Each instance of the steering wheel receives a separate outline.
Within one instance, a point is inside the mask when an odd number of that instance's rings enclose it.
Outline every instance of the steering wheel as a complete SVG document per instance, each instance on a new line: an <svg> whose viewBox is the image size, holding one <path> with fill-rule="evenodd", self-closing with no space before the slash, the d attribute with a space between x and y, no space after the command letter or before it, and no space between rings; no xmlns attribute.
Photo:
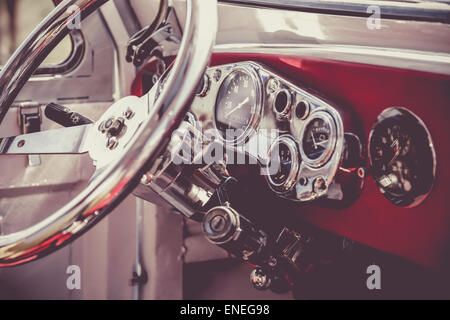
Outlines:
<svg viewBox="0 0 450 320"><path fill-rule="evenodd" d="M66 245L80 236L97 223L116 207L138 184L142 176L159 155L164 151L170 141L172 135L183 119L191 102L208 63L215 40L218 25L217 0L186 0L186 23L179 51L170 74L156 103L146 95L141 98L131 96L122 98L113 104L100 118L96 123L73 127L51 130L12 137L0 138L0 155L59 154L75 154L88 153L94 162L96 170L87 187L71 201L59 210L36 224L23 230L6 235L0 235L0 267L19 265L42 257ZM29 36L14 54L0 73L0 124L4 118L10 106L28 79L51 51L70 31L69 26L74 17L84 19L108 0L65 0L54 9ZM74 5L78 6L80 18L67 13L69 8Z"/></svg>

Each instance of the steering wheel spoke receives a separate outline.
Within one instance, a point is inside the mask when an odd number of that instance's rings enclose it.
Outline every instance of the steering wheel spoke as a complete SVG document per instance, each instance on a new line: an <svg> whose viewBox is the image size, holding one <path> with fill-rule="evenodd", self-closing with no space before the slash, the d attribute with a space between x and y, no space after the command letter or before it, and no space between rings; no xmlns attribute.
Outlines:
<svg viewBox="0 0 450 320"><path fill-rule="evenodd" d="M22 155L45 154L78 154L87 153L88 151L86 140L89 132L93 126L93 124L89 124L75 127L62 128L39 132L32 133L9 137L0 138L0 155Z"/></svg>

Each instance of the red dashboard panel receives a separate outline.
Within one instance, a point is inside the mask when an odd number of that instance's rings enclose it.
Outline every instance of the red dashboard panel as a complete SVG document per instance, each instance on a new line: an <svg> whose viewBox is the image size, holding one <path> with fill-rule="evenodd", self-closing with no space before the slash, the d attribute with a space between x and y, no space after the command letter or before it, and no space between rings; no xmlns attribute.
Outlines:
<svg viewBox="0 0 450 320"><path fill-rule="evenodd" d="M430 73L353 63L286 56L280 56L260 54L222 54L213 54L210 65L218 65L241 61L253 61L262 63L301 87L309 87L335 103L349 106L358 113L361 119L366 139L378 115L388 107L399 106L407 108L421 118L427 126L432 136L437 156L437 176L434 187L429 196L422 204L414 208L401 208L394 205L381 194L372 177L368 175L362 195L351 207L344 209L332 209L309 205L299 205L298 212L304 219L323 229L345 236L372 247L406 258L424 266L437 267L448 263L450 259L450 211L447 207L450 196L447 185L450 180L450 172L446 166L450 161L450 77ZM142 92L136 81L132 92L138 95Z"/></svg>
<svg viewBox="0 0 450 320"><path fill-rule="evenodd" d="M278 56L258 54L215 54L212 59L212 65L251 60L265 64L290 80L314 89L332 101L346 104L352 108L360 115L367 140L372 126L379 114L388 107L401 106L408 108L423 120L431 133L437 154L437 178L433 189L427 200L417 207L408 209L395 206L382 195L371 176L367 178L363 193L354 205L343 210L323 208L311 205L299 207L298 212L304 219L320 227L384 251L407 258L423 265L435 267L444 264L450 257L450 211L447 206L450 196L447 184L450 180L450 171L446 166L450 161L450 77L428 73L408 70L326 60L319 60L289 56Z"/></svg>

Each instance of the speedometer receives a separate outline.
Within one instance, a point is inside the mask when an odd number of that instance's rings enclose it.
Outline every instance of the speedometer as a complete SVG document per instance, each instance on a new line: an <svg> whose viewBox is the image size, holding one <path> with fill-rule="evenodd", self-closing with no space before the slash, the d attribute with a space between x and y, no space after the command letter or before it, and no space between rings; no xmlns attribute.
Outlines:
<svg viewBox="0 0 450 320"><path fill-rule="evenodd" d="M236 69L229 74L221 85L217 97L215 109L215 125L223 139L228 142L238 142L246 139L256 127L260 118L261 108L261 84L259 79L253 70L240 69Z"/></svg>

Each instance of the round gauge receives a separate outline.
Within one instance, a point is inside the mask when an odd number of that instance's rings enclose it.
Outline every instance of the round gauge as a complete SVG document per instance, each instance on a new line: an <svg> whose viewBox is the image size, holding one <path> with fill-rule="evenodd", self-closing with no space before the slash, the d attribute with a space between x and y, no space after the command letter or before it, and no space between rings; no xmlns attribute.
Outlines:
<svg viewBox="0 0 450 320"><path fill-rule="evenodd" d="M260 118L261 108L261 84L259 78L251 71L243 69L236 69L229 74L221 85L217 97L215 109L215 125L223 139L228 142L238 142L246 139L255 128Z"/></svg>
<svg viewBox="0 0 450 320"><path fill-rule="evenodd" d="M292 137L288 136L281 136L273 143L269 150L269 160L267 170L267 178L272 189L277 192L285 192L290 190L295 184L300 165L298 149L297 145Z"/></svg>
<svg viewBox="0 0 450 320"><path fill-rule="evenodd" d="M311 116L311 120L307 122L304 128L302 138L302 154L307 162L312 166L316 167L322 165L327 162L334 150L335 143L336 139L335 134L335 126L331 116L324 112L321 112Z"/></svg>
<svg viewBox="0 0 450 320"><path fill-rule="evenodd" d="M381 191L390 201L399 206L416 206L422 202L431 189L434 180L436 164L433 146L430 135L423 122L416 116L404 108L389 108L379 116L370 134L369 145L370 160L372 173Z"/></svg>

